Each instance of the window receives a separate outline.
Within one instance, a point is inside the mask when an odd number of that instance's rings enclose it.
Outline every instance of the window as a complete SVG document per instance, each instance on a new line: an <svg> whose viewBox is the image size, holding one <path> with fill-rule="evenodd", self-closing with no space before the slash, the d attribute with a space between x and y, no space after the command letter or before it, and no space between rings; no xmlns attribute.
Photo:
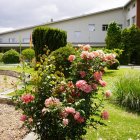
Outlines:
<svg viewBox="0 0 140 140"><path fill-rule="evenodd" d="M130 19L128 19L127 22L127 26L130 26Z"/></svg>
<svg viewBox="0 0 140 140"><path fill-rule="evenodd" d="M88 27L89 31L92 31L90 32L95 31L95 24L88 24Z"/></svg>
<svg viewBox="0 0 140 140"><path fill-rule="evenodd" d="M107 31L108 27L108 25L107 24L103 24L102 27L102 31Z"/></svg>
<svg viewBox="0 0 140 140"><path fill-rule="evenodd" d="M15 43L15 38L9 38L9 43Z"/></svg>
<svg viewBox="0 0 140 140"><path fill-rule="evenodd" d="M130 10L129 6L127 9L128 13Z"/></svg>
<svg viewBox="0 0 140 140"><path fill-rule="evenodd" d="M30 42L30 38L23 38L23 43L29 43Z"/></svg>
<svg viewBox="0 0 140 140"><path fill-rule="evenodd" d="M76 38L80 38L81 32L82 31L75 31L74 34Z"/></svg>
<svg viewBox="0 0 140 140"><path fill-rule="evenodd" d="M136 16L132 17L132 24L135 24L136 22Z"/></svg>
<svg viewBox="0 0 140 140"><path fill-rule="evenodd" d="M135 2L132 6L133 9L135 6Z"/></svg>
<svg viewBox="0 0 140 140"><path fill-rule="evenodd" d="M3 42L1 37L0 39L0 43L2 43Z"/></svg>

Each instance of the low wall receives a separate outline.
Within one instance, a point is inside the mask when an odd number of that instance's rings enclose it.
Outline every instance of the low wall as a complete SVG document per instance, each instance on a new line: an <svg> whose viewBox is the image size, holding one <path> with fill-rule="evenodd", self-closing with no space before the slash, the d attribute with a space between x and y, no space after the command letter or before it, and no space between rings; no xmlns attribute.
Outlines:
<svg viewBox="0 0 140 140"><path fill-rule="evenodd" d="M19 78L21 74L22 73L14 71L6 70L0 70L0 75L5 75L14 77Z"/></svg>

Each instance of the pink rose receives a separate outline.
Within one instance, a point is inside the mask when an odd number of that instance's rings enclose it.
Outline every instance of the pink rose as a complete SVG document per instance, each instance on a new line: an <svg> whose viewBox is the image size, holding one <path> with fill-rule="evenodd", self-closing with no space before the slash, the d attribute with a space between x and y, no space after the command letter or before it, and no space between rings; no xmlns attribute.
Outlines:
<svg viewBox="0 0 140 140"><path fill-rule="evenodd" d="M23 115L20 117L20 121L23 121L27 120L27 116L25 115Z"/></svg>
<svg viewBox="0 0 140 140"><path fill-rule="evenodd" d="M45 100L45 106L48 107L53 106L57 106L61 105L61 104L60 100L56 98L51 97Z"/></svg>
<svg viewBox="0 0 140 140"><path fill-rule="evenodd" d="M71 107L66 107L65 110L66 113L69 114L75 114L75 109Z"/></svg>
<svg viewBox="0 0 140 140"><path fill-rule="evenodd" d="M81 116L79 112L76 112L74 116L74 118L77 122L81 123L84 122L84 118Z"/></svg>
<svg viewBox="0 0 140 140"><path fill-rule="evenodd" d="M76 55L70 55L68 58L68 59L70 62L74 61L76 57L74 56Z"/></svg>
<svg viewBox="0 0 140 140"><path fill-rule="evenodd" d="M86 72L84 71L80 71L81 78L84 78L86 76Z"/></svg>
<svg viewBox="0 0 140 140"><path fill-rule="evenodd" d="M69 122L69 120L67 119L63 119L62 123L63 123L64 126L67 126Z"/></svg>
<svg viewBox="0 0 140 140"><path fill-rule="evenodd" d="M102 74L103 76L102 72L98 71L100 72L96 71L93 75L94 79L97 81L101 80L102 78Z"/></svg>
<svg viewBox="0 0 140 140"><path fill-rule="evenodd" d="M88 59L89 57L89 52L87 51L82 51L81 55L80 55L82 59Z"/></svg>
<svg viewBox="0 0 140 140"><path fill-rule="evenodd" d="M108 98L112 95L111 91L109 90L108 89L105 93L105 97Z"/></svg>
<svg viewBox="0 0 140 140"><path fill-rule="evenodd" d="M91 85L86 84L84 85L80 88L80 89L86 93L90 93L92 90L92 89Z"/></svg>
<svg viewBox="0 0 140 140"><path fill-rule="evenodd" d="M108 112L104 110L101 114L101 116L104 120L108 120L109 116L109 113Z"/></svg>
<svg viewBox="0 0 140 140"><path fill-rule="evenodd" d="M80 80L76 82L76 87L79 88L79 89L87 83L85 80Z"/></svg>
<svg viewBox="0 0 140 140"><path fill-rule="evenodd" d="M82 49L85 51L89 51L90 47L91 49L90 45L86 45L82 46Z"/></svg>
<svg viewBox="0 0 140 140"><path fill-rule="evenodd" d="M93 83L92 86L93 90L97 90L97 84Z"/></svg>
<svg viewBox="0 0 140 140"><path fill-rule="evenodd" d="M107 84L105 81L101 80L99 80L100 85L103 87L105 87Z"/></svg>
<svg viewBox="0 0 140 140"><path fill-rule="evenodd" d="M30 94L25 94L27 95L22 95L21 98L22 101L27 104L28 103L34 100L34 96Z"/></svg>

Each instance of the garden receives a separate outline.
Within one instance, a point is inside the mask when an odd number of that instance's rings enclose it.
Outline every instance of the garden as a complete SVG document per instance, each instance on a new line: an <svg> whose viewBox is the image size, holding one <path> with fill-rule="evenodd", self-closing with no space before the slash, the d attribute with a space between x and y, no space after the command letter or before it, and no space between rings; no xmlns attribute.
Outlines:
<svg viewBox="0 0 140 140"><path fill-rule="evenodd" d="M13 50L8 54L4 53L1 60L5 63L9 64L9 58L11 58L17 62L20 62L20 65L12 67L5 67L5 64L0 67L2 69L16 71L20 72L22 76L18 78L23 82L23 87L20 89L16 89L11 93L7 95L13 98L12 99L15 105L15 108L19 110L20 114L19 120L15 123L21 122L24 126L22 138L25 133L33 132L42 140L92 140L107 140L140 139L140 130L139 126L140 118L139 114L140 110L140 69L119 68L119 59L123 51L118 48L107 50L109 49L98 50L87 45L80 45L75 48L71 44L67 44L65 32L57 29L53 29L45 27L39 27L34 30L33 37L34 50L30 48L30 49L23 50L21 54L19 54ZM30 73L30 80L26 81L25 73ZM1 135L4 131L0 131Z"/></svg>

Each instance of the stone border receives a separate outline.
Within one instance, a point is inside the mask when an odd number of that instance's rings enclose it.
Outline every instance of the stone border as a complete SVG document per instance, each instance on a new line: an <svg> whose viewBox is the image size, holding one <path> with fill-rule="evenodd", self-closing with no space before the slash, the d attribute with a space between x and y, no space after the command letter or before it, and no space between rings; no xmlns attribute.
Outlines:
<svg viewBox="0 0 140 140"><path fill-rule="evenodd" d="M21 74L22 73L14 71L8 70L0 70L0 75L5 75L14 77L19 78Z"/></svg>

